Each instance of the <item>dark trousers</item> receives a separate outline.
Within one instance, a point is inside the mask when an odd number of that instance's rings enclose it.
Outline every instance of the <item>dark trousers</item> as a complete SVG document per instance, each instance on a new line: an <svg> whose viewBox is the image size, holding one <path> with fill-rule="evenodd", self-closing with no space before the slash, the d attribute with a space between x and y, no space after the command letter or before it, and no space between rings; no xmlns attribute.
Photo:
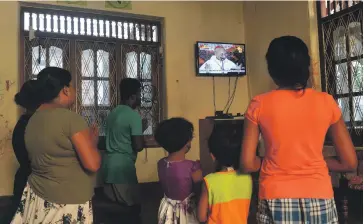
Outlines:
<svg viewBox="0 0 364 224"><path fill-rule="evenodd" d="M18 207L21 201L21 198L25 187L27 183L28 177L30 173L29 171L25 169L19 168L15 176L13 192L12 203L11 208L7 217L5 223L10 223L17 210Z"/></svg>
<svg viewBox="0 0 364 224"><path fill-rule="evenodd" d="M141 214L141 204L136 204L128 206L124 201L118 200L119 195L118 197L113 197L111 198L105 195L105 189L101 188L95 189L95 195L93 199L94 223L115 224L115 223L122 224L141 224L140 212ZM109 188L112 192L109 193L116 193L118 192L113 192L113 188Z"/></svg>

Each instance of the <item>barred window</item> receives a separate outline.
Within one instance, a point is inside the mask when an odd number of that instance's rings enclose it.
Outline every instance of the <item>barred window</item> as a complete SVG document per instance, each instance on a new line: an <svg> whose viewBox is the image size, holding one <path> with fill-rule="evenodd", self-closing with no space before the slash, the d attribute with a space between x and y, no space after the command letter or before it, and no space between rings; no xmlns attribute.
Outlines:
<svg viewBox="0 0 364 224"><path fill-rule="evenodd" d="M46 67L53 66L64 68L70 71L73 76L73 81L77 91L77 99L73 109L84 117L89 124L96 123L100 126L100 136L105 136L105 119L109 113L120 101L118 85L122 79L127 77L140 79L142 85L142 102L139 111L143 119L147 119L148 127L144 133L148 148L156 146L153 136L155 127L163 117L161 105L162 99L161 79L162 57L160 49L161 45L160 37L161 29L160 20L144 20L110 15L108 16L82 12L68 11L53 9L45 9L29 7L22 7L21 14L21 29L22 47L24 54L24 66L22 80L36 79L37 74Z"/></svg>
<svg viewBox="0 0 364 224"><path fill-rule="evenodd" d="M317 5L319 28L319 36L320 48L322 89L333 95L342 111L343 117L355 145L362 146L363 142L363 26L362 22L363 14L363 5L362 1L325 1L317 1Z"/></svg>

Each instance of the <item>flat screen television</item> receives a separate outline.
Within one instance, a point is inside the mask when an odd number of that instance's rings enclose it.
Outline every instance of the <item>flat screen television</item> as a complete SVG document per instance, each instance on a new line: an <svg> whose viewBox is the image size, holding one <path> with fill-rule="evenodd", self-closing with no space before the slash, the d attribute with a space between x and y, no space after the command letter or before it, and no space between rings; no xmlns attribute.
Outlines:
<svg viewBox="0 0 364 224"><path fill-rule="evenodd" d="M245 44L222 43L216 42L197 42L196 47L196 66L197 76L242 76L246 75L245 45Z"/></svg>

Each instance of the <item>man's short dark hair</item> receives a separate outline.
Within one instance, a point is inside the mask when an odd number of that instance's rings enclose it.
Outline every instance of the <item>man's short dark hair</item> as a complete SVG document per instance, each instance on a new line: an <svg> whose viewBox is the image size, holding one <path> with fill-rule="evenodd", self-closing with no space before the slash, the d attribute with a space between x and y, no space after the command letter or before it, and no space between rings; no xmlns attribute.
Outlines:
<svg viewBox="0 0 364 224"><path fill-rule="evenodd" d="M131 78L124 78L126 79L122 79L119 85L120 96L121 100L128 100L131 96L136 95L141 88L141 84L139 80Z"/></svg>
<svg viewBox="0 0 364 224"><path fill-rule="evenodd" d="M193 136L194 128L192 123L183 118L172 118L161 122L158 126L155 132L155 139L158 143L163 148L170 153L176 152L182 149L188 142L192 140Z"/></svg>

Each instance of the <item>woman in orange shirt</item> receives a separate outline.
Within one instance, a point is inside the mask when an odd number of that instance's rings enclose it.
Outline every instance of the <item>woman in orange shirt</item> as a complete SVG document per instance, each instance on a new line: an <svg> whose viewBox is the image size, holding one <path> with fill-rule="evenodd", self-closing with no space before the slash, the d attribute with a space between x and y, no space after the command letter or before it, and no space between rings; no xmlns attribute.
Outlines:
<svg viewBox="0 0 364 224"><path fill-rule="evenodd" d="M285 36L275 39L271 42L266 55L269 73L279 89L253 97L245 115L244 134L241 157L241 167L243 172L257 172L260 168L259 201L257 219L259 223L287 223L291 224L306 223L314 224L333 223L338 223L337 211L333 197L333 192L329 170L341 172L355 170L357 166L357 160L354 147L342 117L341 112L333 97L326 93L316 91L310 88L306 88L309 77L310 58L307 46L299 38L291 36ZM340 160L332 159L324 159L322 151L326 132L330 135ZM259 134L262 134L265 145L265 155L263 162L256 155Z"/></svg>

